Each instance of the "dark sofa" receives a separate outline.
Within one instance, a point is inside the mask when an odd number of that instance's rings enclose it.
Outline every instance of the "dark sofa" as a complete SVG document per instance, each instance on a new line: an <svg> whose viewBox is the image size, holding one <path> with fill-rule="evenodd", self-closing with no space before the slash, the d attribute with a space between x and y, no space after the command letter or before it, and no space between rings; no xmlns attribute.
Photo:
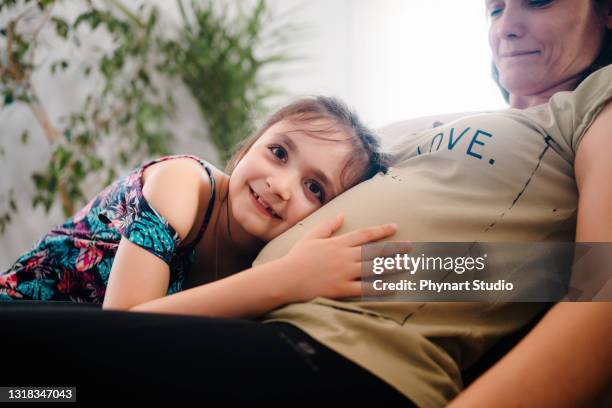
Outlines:
<svg viewBox="0 0 612 408"><path fill-rule="evenodd" d="M62 302L19 301L15 302L0 302L0 321L2 325L3 367L0 376L2 386L77 386L77 401L91 403L127 401L186 401L215 399L220 396L208 393L205 385L198 383L196 362L201 339L207 335L197 328L203 317L101 310L101 304ZM481 359L462 373L466 387L512 348L543 316L543 312L526 327L500 341ZM59 344L66 346L50 348L47 343ZM37 326L25 328L24 324ZM26 336L18 333L34 333Z"/></svg>

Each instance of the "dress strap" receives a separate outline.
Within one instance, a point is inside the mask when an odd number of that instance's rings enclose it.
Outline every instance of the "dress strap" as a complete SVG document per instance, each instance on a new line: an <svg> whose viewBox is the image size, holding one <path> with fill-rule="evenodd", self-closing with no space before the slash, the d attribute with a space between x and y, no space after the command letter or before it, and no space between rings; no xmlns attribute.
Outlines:
<svg viewBox="0 0 612 408"><path fill-rule="evenodd" d="M211 192L208 207L206 211L205 217L196 237L193 241L184 247L186 249L191 248L197 244L201 239L208 225L211 214L214 206L215 194L215 180L212 171L208 165L203 160L199 160L209 176L211 185Z"/></svg>

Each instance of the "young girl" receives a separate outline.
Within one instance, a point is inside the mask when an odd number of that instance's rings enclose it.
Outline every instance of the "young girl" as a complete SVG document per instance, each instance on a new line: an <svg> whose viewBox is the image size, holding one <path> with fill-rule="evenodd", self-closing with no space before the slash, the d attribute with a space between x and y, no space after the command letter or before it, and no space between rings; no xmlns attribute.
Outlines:
<svg viewBox="0 0 612 408"><path fill-rule="evenodd" d="M249 270L252 261L264 244L285 231L350 187L386 169L385 156L379 152L376 138L345 105L333 98L318 97L300 100L281 109L269 118L262 128L243 143L228 163L226 175L197 157L186 155L164 157L147 163L110 185L67 221L44 235L30 251L19 258L11 268L0 275L0 300L29 299L103 303L103 308L232 317L258 315L286 303L308 300L318 296L347 297L360 295L360 245L392 235L397 227L390 225L372 227L333 238L328 238L343 224L341 215L318 225L282 259Z"/></svg>

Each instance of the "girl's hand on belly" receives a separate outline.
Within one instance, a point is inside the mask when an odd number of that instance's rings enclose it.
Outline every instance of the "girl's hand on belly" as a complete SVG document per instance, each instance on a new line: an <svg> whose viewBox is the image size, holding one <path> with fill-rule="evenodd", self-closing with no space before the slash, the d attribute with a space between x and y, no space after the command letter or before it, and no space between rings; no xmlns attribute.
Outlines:
<svg viewBox="0 0 612 408"><path fill-rule="evenodd" d="M288 267L284 272L283 280L291 280L284 285L289 291L288 296L291 302L307 301L317 297L337 298L350 297L357 297L362 295L362 285L360 279L362 275L362 245L380 240L392 236L397 230L397 224L386 224L364 228L333 237L330 236L340 228L344 220L342 214L334 218L326 220L314 227L310 232L294 245L290 252L281 259Z"/></svg>

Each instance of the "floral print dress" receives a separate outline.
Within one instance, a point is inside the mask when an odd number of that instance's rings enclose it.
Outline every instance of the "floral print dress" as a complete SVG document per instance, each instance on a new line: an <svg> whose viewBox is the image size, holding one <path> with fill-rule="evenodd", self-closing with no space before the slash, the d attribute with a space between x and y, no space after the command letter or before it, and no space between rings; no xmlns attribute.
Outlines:
<svg viewBox="0 0 612 408"><path fill-rule="evenodd" d="M195 259L195 246L200 240L208 224L214 203L215 183L210 165L200 158L188 154L162 157L148 162L111 184L65 222L42 236L30 251L21 256L8 270L0 273L0 300L33 300L102 303L113 261L122 236L157 256L170 266L170 279L167 295L181 291L186 275ZM142 193L142 172L152 164L180 157L188 157L198 161L208 173L211 183L211 195L203 223L195 240L187 245L180 246L180 237L166 219L148 204Z"/></svg>

